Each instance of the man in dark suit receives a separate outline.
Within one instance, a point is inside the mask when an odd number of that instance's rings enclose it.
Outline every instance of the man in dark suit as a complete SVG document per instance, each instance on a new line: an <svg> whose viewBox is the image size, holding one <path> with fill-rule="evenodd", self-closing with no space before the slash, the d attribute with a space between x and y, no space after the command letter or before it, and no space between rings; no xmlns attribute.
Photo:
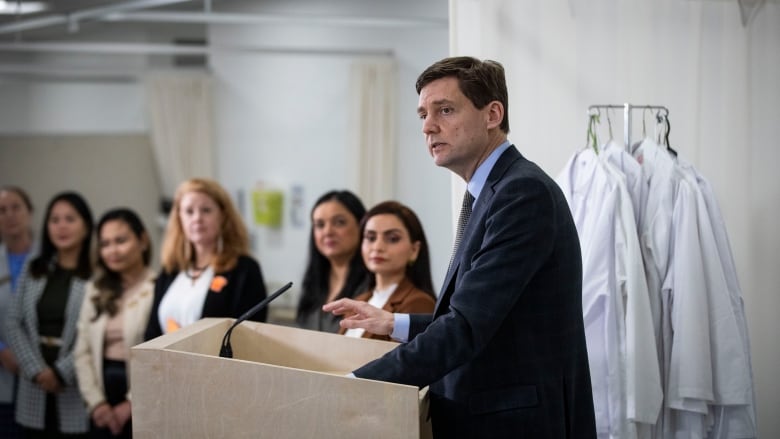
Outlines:
<svg viewBox="0 0 780 439"><path fill-rule="evenodd" d="M433 315L392 314L346 298L324 306L323 310L346 316L340 326L347 328L361 328L407 342L382 357L352 372L357 377L430 387L433 433L436 438L595 438L594 414L581 304L581 257L577 233L565 198L553 180L508 142L508 96L503 68L499 63L457 56L436 62L421 74L416 85L419 96L418 110L430 154L437 165L446 167L466 181L470 197L463 207L473 211L466 223L461 244L457 246Z"/></svg>

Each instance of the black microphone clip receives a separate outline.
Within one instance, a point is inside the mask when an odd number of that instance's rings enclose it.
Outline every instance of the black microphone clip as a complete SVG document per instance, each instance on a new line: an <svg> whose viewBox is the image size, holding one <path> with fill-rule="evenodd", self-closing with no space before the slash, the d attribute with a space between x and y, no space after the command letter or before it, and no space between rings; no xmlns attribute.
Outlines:
<svg viewBox="0 0 780 439"><path fill-rule="evenodd" d="M223 338L220 350L219 356L225 358L233 358L232 348L230 344L230 336L233 330L237 325L251 317L258 312L266 307L268 304L290 288L294 282L290 282L285 285L246 312L237 319L235 321L226 332Z"/></svg>

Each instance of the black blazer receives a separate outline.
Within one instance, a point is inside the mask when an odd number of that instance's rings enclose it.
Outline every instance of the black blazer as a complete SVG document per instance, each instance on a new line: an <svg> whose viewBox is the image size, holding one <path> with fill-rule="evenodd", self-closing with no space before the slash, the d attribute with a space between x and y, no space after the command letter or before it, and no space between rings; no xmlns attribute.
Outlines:
<svg viewBox="0 0 780 439"><path fill-rule="evenodd" d="M248 256L240 256L235 267L227 272L216 273L215 276L224 276L228 283L218 292L211 290L207 293L201 317L228 317L237 318L252 307L267 297L266 289L259 264L252 258ZM159 336L163 333L159 323L158 312L161 301L173 281L177 276L179 272L167 273L163 269L155 281L155 296L148 325L145 334L145 341ZM259 312L249 319L264 322L267 317L267 308Z"/></svg>
<svg viewBox="0 0 780 439"><path fill-rule="evenodd" d="M595 438L595 424L581 303L582 268L578 235L567 204L557 184L537 166L527 160L512 146L502 154L493 168L475 205L462 241L446 277L433 315L411 315L410 341L354 372L355 376L420 386L430 385L431 415L435 437L546 438Z"/></svg>

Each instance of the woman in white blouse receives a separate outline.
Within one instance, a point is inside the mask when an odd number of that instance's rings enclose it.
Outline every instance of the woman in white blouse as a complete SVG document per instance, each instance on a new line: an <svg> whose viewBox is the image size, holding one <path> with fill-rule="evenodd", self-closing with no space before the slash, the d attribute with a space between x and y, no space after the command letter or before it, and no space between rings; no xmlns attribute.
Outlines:
<svg viewBox="0 0 780 439"><path fill-rule="evenodd" d="M221 317L238 318L266 297L266 290L259 263L250 255L248 233L239 213L227 192L218 182L209 179L195 178L182 182L175 194L162 247L162 269L155 282L155 294L150 318L145 335L146 340L175 331L204 317ZM266 321L267 309L256 313L250 320Z"/></svg>
<svg viewBox="0 0 780 439"><path fill-rule="evenodd" d="M141 221L135 213L128 209L121 208L112 210L103 215L98 224L99 259L98 263L100 271L94 281L88 283L78 322L78 335L74 352L76 371L80 391L90 414L92 437L118 438L131 438L131 405L129 395L129 370L130 348L143 341L144 332L148 322L154 291L154 274L149 268L151 251L149 237Z"/></svg>

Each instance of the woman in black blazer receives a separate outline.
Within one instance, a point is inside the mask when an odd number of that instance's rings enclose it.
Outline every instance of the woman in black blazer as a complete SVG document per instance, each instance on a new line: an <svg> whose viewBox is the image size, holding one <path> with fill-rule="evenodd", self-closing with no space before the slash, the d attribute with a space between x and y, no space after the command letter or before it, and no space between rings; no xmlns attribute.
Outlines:
<svg viewBox="0 0 780 439"><path fill-rule="evenodd" d="M312 224L309 242L309 256L302 283L302 290L297 310L296 321L300 328L336 333L339 329L339 319L321 310L322 305L340 298L352 298L364 290L368 273L359 250L361 238L359 224L366 211L362 201L352 192L345 190L334 190L323 194L315 203L310 216Z"/></svg>
<svg viewBox="0 0 780 439"><path fill-rule="evenodd" d="M145 335L147 340L178 329L205 317L238 317L266 297L266 290L259 264L249 255L248 236L246 228L228 194L217 182L206 179L190 179L181 184L177 190L170 215L162 249L162 270L155 283L155 297L149 322ZM264 309L250 319L265 322L267 313Z"/></svg>

